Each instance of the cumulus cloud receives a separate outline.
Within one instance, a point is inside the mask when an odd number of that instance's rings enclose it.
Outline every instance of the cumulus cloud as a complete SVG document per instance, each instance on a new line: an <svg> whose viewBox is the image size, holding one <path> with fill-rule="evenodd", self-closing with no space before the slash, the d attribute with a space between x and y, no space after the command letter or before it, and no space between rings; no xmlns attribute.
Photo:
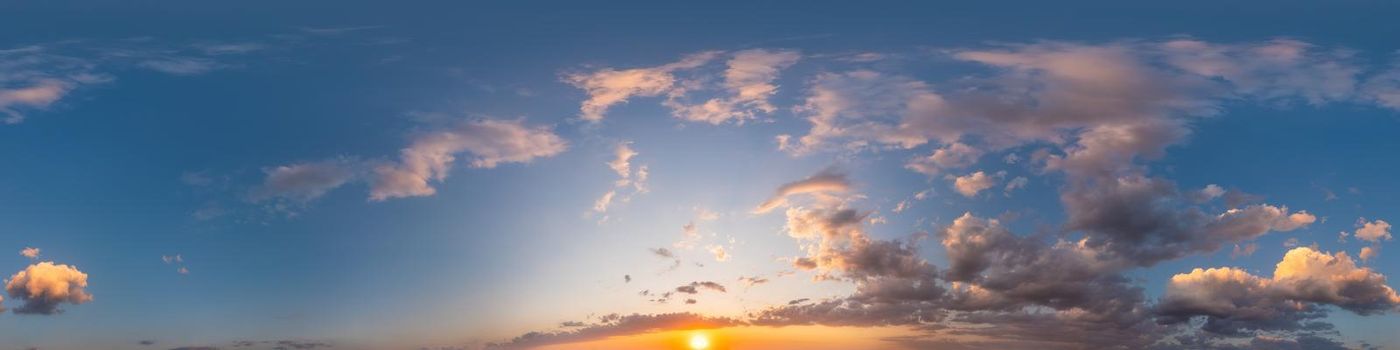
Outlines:
<svg viewBox="0 0 1400 350"><path fill-rule="evenodd" d="M23 303L20 307L13 310L17 314L29 314L50 315L62 312L58 305L65 303L76 305L85 303L93 300L92 295L86 292L88 275L69 265L55 264L51 262L39 262L15 273L6 280L5 291L10 297Z"/></svg>
<svg viewBox="0 0 1400 350"><path fill-rule="evenodd" d="M31 259L37 259L42 251L38 248L31 247L27 247L18 252L22 256Z"/></svg>
<svg viewBox="0 0 1400 350"><path fill-rule="evenodd" d="M250 196L253 201L260 201L274 199L284 199L301 202L311 201L320 197L329 191L339 187L352 180L356 175L355 165L346 160L331 160L318 162L296 163L264 169L266 177L261 185L253 190Z"/></svg>
<svg viewBox="0 0 1400 350"><path fill-rule="evenodd" d="M1342 252L1331 254L1304 247L1289 250L1278 264L1270 278L1256 276L1237 268L1223 268L1195 269L1190 272L1173 276L1156 311L1161 322L1174 323L1184 322L1193 317L1206 317L1205 330L1225 334L1234 334L1248 330L1297 330L1308 326L1305 321L1323 317L1327 313L1317 305L1333 305L1361 315L1368 315L1393 311L1400 305L1400 296L1386 284L1386 277L1367 268L1357 266L1349 256Z"/></svg>
<svg viewBox="0 0 1400 350"><path fill-rule="evenodd" d="M981 171L978 171L974 173L962 176L953 177L953 189L960 194L966 197L974 197L980 192L990 188L996 186L997 180L994 176L989 175Z"/></svg>
<svg viewBox="0 0 1400 350"><path fill-rule="evenodd" d="M536 126L526 125L523 120L481 119L460 123L450 128L430 132L416 137L410 146L401 150L398 162L376 166L369 200L380 201L393 198L435 195L436 190L430 183L445 180L458 155L465 153L471 155L470 166L477 168L493 168L502 163L527 163L535 159L557 155L567 149L568 143L546 126Z"/></svg>
<svg viewBox="0 0 1400 350"><path fill-rule="evenodd" d="M1367 222L1363 219L1358 221L1358 227L1354 232L1353 236L1364 241L1377 242L1384 240L1391 240L1392 236L1390 231L1391 225L1387 222L1383 220L1378 220Z"/></svg>

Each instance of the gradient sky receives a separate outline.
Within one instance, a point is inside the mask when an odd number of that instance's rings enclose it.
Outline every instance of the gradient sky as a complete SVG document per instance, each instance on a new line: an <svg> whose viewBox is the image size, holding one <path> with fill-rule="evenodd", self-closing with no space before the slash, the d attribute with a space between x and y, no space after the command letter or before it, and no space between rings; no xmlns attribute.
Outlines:
<svg viewBox="0 0 1400 350"><path fill-rule="evenodd" d="M1381 2L1172 2L1163 4L1000 2L955 5L917 2L477 3L0 1L0 253L1 296L0 349L481 349L684 349L693 335L712 339L714 349L1363 349L1400 347L1400 298L1385 277L1400 274L1389 221L1400 220L1400 137L1400 6Z"/></svg>

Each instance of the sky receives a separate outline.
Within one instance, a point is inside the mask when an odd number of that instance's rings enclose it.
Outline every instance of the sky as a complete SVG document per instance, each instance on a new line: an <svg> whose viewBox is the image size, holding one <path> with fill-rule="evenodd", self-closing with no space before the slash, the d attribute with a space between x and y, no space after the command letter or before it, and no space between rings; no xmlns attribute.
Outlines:
<svg viewBox="0 0 1400 350"><path fill-rule="evenodd" d="M1393 221L1400 220L1400 137L1400 27L1392 23L1400 5L1377 1L1305 2L912 2L424 2L0 1L0 330L2 349L1400 349Z"/></svg>

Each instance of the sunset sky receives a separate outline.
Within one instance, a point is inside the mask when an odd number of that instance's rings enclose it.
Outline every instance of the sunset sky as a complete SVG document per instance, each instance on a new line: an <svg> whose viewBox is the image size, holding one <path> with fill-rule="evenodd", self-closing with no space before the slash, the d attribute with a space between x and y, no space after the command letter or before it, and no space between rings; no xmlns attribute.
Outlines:
<svg viewBox="0 0 1400 350"><path fill-rule="evenodd" d="M0 350L19 349L933 349L1400 349L1400 297L1388 277L1400 275L1400 251L1391 222L1400 223L1400 4L1377 1L1296 2L1002 2L570 2L0 1Z"/></svg>

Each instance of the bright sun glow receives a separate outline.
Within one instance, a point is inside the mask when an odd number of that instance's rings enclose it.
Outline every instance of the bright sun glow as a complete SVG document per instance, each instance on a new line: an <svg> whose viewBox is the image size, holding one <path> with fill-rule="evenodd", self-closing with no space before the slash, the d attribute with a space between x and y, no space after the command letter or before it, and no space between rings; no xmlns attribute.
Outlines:
<svg viewBox="0 0 1400 350"><path fill-rule="evenodd" d="M703 334L693 334L689 341L689 345L691 349L699 350L704 349L708 349L710 345L709 339Z"/></svg>

